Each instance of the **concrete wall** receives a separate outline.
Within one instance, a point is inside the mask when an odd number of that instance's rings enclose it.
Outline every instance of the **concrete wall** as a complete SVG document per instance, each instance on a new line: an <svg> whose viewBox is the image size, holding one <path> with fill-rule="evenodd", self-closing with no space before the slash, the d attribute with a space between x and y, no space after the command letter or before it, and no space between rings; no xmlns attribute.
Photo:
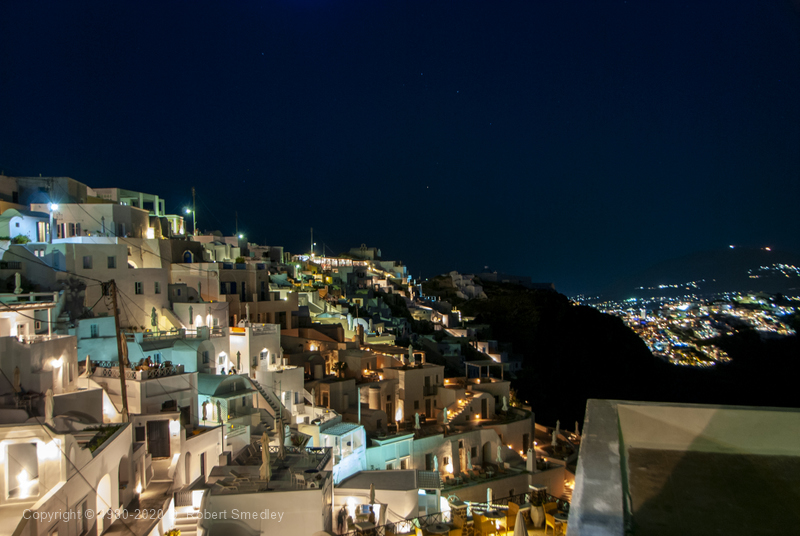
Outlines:
<svg viewBox="0 0 800 536"><path fill-rule="evenodd" d="M766 409L751 407L698 406L684 405L639 405L620 402L617 407L623 443L626 448L649 448L729 453L748 453L766 455L783 455L800 456L800 411L787 409Z"/></svg>

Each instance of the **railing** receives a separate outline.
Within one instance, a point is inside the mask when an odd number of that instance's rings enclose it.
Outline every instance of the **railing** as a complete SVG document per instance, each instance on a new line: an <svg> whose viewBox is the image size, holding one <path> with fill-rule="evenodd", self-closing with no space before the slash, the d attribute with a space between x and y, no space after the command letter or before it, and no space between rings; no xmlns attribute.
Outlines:
<svg viewBox="0 0 800 536"><path fill-rule="evenodd" d="M483 502L463 501L466 506L466 514L468 519L472 517L472 511L483 512L489 510L508 510L508 502L514 502L519 505L529 503L532 499L536 499L537 503L557 502L559 510L569 512L569 502L544 493L534 496L534 492L527 492L493 500L489 503ZM396 534L413 534L416 530L440 523L451 523L453 513L449 512L442 512L411 518L382 525L368 530L368 534L378 536L386 536ZM360 536L364 531L353 530L342 533L342 536ZM451 495L448 500L458 500L457 496Z"/></svg>
<svg viewBox="0 0 800 536"><path fill-rule="evenodd" d="M426 385L428 386L423 386L423 396L435 396L437 393L437 386L435 385Z"/></svg>
<svg viewBox="0 0 800 536"><path fill-rule="evenodd" d="M227 438L237 437L238 436L247 433L249 427L242 425L228 424L226 432Z"/></svg>
<svg viewBox="0 0 800 536"><path fill-rule="evenodd" d="M126 379L137 380L142 380L153 379L178 375L184 373L184 365L177 365L165 367L153 368L146 370L139 370L125 369L125 375ZM95 367L92 375L101 377L120 378L119 367L117 363L108 361L101 361L91 364Z"/></svg>

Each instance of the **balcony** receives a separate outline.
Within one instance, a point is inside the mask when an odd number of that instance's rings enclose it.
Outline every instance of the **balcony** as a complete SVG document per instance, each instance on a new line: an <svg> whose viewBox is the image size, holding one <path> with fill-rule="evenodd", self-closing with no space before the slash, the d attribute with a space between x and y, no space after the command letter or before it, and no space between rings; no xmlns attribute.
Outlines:
<svg viewBox="0 0 800 536"><path fill-rule="evenodd" d="M141 381L178 375L184 373L184 365L175 365L173 366L164 366L156 368L151 368L147 370L139 370L125 369L125 378L130 380ZM95 367L92 374L93 377L97 377L120 378L120 370L116 362L104 361L93 363Z"/></svg>
<svg viewBox="0 0 800 536"><path fill-rule="evenodd" d="M438 386L434 385L425 385L427 386L423 386L423 396L436 396L438 392Z"/></svg>

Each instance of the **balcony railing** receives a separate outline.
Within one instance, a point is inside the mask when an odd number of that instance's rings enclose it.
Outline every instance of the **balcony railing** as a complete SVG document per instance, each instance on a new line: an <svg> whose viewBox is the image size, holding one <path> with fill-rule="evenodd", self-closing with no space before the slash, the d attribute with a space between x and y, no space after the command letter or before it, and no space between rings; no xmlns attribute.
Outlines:
<svg viewBox="0 0 800 536"><path fill-rule="evenodd" d="M139 370L125 369L125 378L139 381L167 377L182 374L184 373L184 365L175 365L166 367L152 368L145 370ZM94 368L92 376L99 377L120 378L120 373L118 364L108 361L100 361L93 364Z"/></svg>

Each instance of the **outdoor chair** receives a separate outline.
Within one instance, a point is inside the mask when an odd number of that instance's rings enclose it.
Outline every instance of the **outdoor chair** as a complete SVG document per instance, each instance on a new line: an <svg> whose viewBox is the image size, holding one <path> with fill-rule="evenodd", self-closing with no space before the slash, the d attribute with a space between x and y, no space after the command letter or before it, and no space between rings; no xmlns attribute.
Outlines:
<svg viewBox="0 0 800 536"><path fill-rule="evenodd" d="M547 533L547 528L552 526L553 530L553 535L555 536L562 533L563 524L555 520L554 516L546 511L545 514L545 536Z"/></svg>
<svg viewBox="0 0 800 536"><path fill-rule="evenodd" d="M557 511L558 507L557 502L548 502L543 505L543 509L546 513L548 512L552 512Z"/></svg>
<svg viewBox="0 0 800 536"><path fill-rule="evenodd" d="M461 517L457 516L453 516L452 523L455 528L451 529L448 536L463 536L463 528L465 523Z"/></svg>
<svg viewBox="0 0 800 536"><path fill-rule="evenodd" d="M484 516L480 514L475 514L473 517L474 520L475 534L480 536L497 535L497 530L493 522L489 520Z"/></svg>
<svg viewBox="0 0 800 536"><path fill-rule="evenodd" d="M505 527L506 531L513 531L515 527L517 515L519 511L520 507L515 503L509 500L508 506L506 522Z"/></svg>

